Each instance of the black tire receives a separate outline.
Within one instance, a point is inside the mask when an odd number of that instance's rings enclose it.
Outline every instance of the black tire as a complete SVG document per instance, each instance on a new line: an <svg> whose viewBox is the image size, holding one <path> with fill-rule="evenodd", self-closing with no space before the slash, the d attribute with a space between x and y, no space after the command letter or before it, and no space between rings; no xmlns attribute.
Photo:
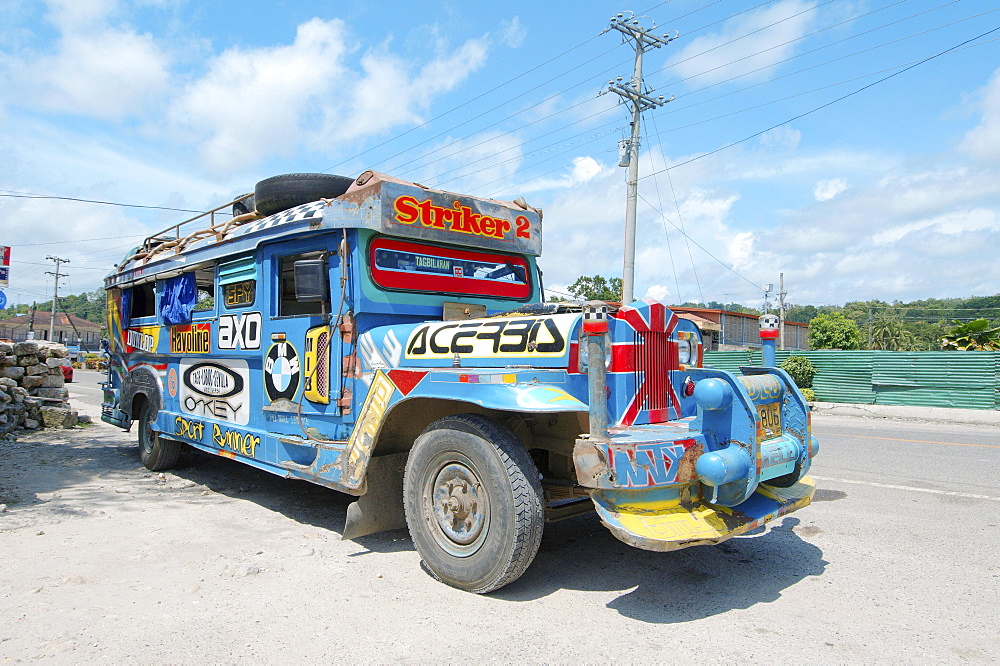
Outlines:
<svg viewBox="0 0 1000 666"><path fill-rule="evenodd" d="M491 592L519 578L534 559L541 541L544 522L544 506L538 472L528 453L510 430L481 415L465 414L442 418L431 424L416 440L408 458L404 476L404 502L407 524L415 545L427 569L442 582L457 588L477 593Z"/></svg>
<svg viewBox="0 0 1000 666"><path fill-rule="evenodd" d="M254 212L255 208L255 199L253 195L251 195L234 203L232 209L233 218L238 216Z"/></svg>
<svg viewBox="0 0 1000 666"><path fill-rule="evenodd" d="M256 183L254 200L257 211L263 216L271 215L299 205L316 201L322 198L334 198L340 196L350 187L354 180L348 177L319 173L306 173L302 174L286 174L271 177Z"/></svg>
<svg viewBox="0 0 1000 666"><path fill-rule="evenodd" d="M151 424L150 403L144 400L139 409L138 418L138 443L141 461L146 468L152 471L160 471L174 467L181 451L182 443L173 440L165 439L152 429Z"/></svg>

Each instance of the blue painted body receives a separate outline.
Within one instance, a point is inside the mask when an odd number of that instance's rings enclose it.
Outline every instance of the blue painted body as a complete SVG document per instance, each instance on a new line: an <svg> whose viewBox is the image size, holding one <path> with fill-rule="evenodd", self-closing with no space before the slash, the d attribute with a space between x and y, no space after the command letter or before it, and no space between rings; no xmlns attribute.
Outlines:
<svg viewBox="0 0 1000 666"><path fill-rule="evenodd" d="M587 359L582 357L580 311L526 309L543 301L535 257L541 249L540 215L527 208L430 191L383 177L334 200L307 204L184 246L181 251L129 256L109 279L109 377L102 419L128 428L141 400L155 404L155 432L280 475L304 479L355 494L364 494L367 465L396 410L463 412L516 415L527 420L568 414L579 427L564 444L576 473L568 479L593 491L599 508L629 492L659 493L661 502L700 497L722 508L744 505L765 481L788 487L802 479L816 450L804 401L786 374L774 368L744 368L742 376L701 368L702 340L696 327L658 303L640 301L616 310L609 324L607 377L610 436L605 443L571 439L585 430L588 410ZM195 270L212 285L213 302L193 312L188 323L167 327L159 314L166 277ZM325 258L331 299L320 309L289 297L289 258L305 254ZM466 255L501 258L496 273L526 266L526 275L495 286L515 295L501 298L488 293L491 283L474 281ZM418 258L428 270L409 273L420 289L398 282L402 263L375 267L375 257L390 256L407 242L432 248ZM136 317L144 283L155 285L157 309ZM783 427L779 435L762 431L767 405L777 405ZM443 314L456 305L479 317L445 321ZM471 292L439 293L432 286L467 283ZM378 255L382 239L405 239Z"/></svg>

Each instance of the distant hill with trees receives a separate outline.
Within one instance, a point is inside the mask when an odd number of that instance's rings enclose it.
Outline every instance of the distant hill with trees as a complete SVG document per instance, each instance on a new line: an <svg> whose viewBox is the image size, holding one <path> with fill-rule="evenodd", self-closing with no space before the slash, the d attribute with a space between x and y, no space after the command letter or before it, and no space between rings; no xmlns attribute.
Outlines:
<svg viewBox="0 0 1000 666"><path fill-rule="evenodd" d="M1000 294L966 298L925 299L909 302L895 301L891 303L880 300L849 302L842 306L787 305L786 320L808 324L821 315L840 315L855 323L861 336L858 348L912 351L940 350L943 336L956 327L955 322L971 322L983 318L993 326L1000 325ZM760 313L760 309L747 307L733 303L724 305L711 300L708 304L684 303L687 307L704 307L742 312ZM777 308L770 308L769 313L777 314Z"/></svg>
<svg viewBox="0 0 1000 666"><path fill-rule="evenodd" d="M900 301L888 302L880 300L848 302L842 306L830 305L788 305L786 311L786 320L808 324L821 315L840 315L855 323L860 334L859 349L887 349L916 351L941 349L941 339L956 328L956 322L967 323L984 318L992 328L1000 325L1000 294L965 298L925 299L905 303ZM98 324L105 325L106 300L104 289L61 297L58 309ZM581 276L570 288L573 296L582 300L594 299L613 300L620 298L621 278L605 278L601 276ZM706 303L686 302L681 306L707 308L759 314L761 309L734 303L722 303L713 300ZM0 320L30 312L31 305L20 304L0 311ZM52 303L48 300L35 303L37 311L50 311ZM777 314L777 308L770 308L769 313Z"/></svg>
<svg viewBox="0 0 1000 666"><path fill-rule="evenodd" d="M786 310L786 321L810 324L816 317L825 316L823 322L832 322L831 327L836 330L833 338L823 338L823 344L833 344L834 339L852 346L848 348L918 351L942 349L942 338L956 327L956 323L967 323L982 319L992 327L1000 326L1000 294L965 298L925 299L905 303L900 301L887 302L880 300L849 302L842 306L787 305ZM620 300L621 279L596 276L580 276L568 289L577 300ZM706 303L687 301L679 306L725 310L743 313L763 314L760 309L736 303L722 303L713 300ZM856 326L858 337L849 331L844 319ZM777 315L777 307L772 307L767 312Z"/></svg>
<svg viewBox="0 0 1000 666"><path fill-rule="evenodd" d="M74 315L86 320L104 326L106 314L106 297L103 288L92 292L86 292L81 294L60 296L57 311ZM0 320L30 313L32 306L27 304L20 304L0 310ZM36 302L34 306L38 312L50 312L52 308L52 299Z"/></svg>

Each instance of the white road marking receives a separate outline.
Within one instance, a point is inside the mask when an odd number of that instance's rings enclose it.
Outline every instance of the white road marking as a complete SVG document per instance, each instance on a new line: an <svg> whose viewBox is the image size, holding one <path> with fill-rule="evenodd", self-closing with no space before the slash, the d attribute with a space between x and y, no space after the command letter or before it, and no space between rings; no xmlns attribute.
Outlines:
<svg viewBox="0 0 1000 666"><path fill-rule="evenodd" d="M1000 497L991 496L923 488L891 484L853 480L835 478L810 475L815 480L864 485L873 487L921 492L940 495L949 496L996 501L1000 502Z"/></svg>

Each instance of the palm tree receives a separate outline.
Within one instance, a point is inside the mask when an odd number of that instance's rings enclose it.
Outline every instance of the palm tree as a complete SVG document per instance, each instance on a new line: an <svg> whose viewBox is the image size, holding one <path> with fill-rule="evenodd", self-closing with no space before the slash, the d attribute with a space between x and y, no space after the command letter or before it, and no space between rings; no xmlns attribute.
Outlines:
<svg viewBox="0 0 1000 666"><path fill-rule="evenodd" d="M884 313L876 316L871 325L871 335L872 343L870 348L878 350L891 350L895 351L906 350L913 347L913 334L907 331L895 313Z"/></svg>

